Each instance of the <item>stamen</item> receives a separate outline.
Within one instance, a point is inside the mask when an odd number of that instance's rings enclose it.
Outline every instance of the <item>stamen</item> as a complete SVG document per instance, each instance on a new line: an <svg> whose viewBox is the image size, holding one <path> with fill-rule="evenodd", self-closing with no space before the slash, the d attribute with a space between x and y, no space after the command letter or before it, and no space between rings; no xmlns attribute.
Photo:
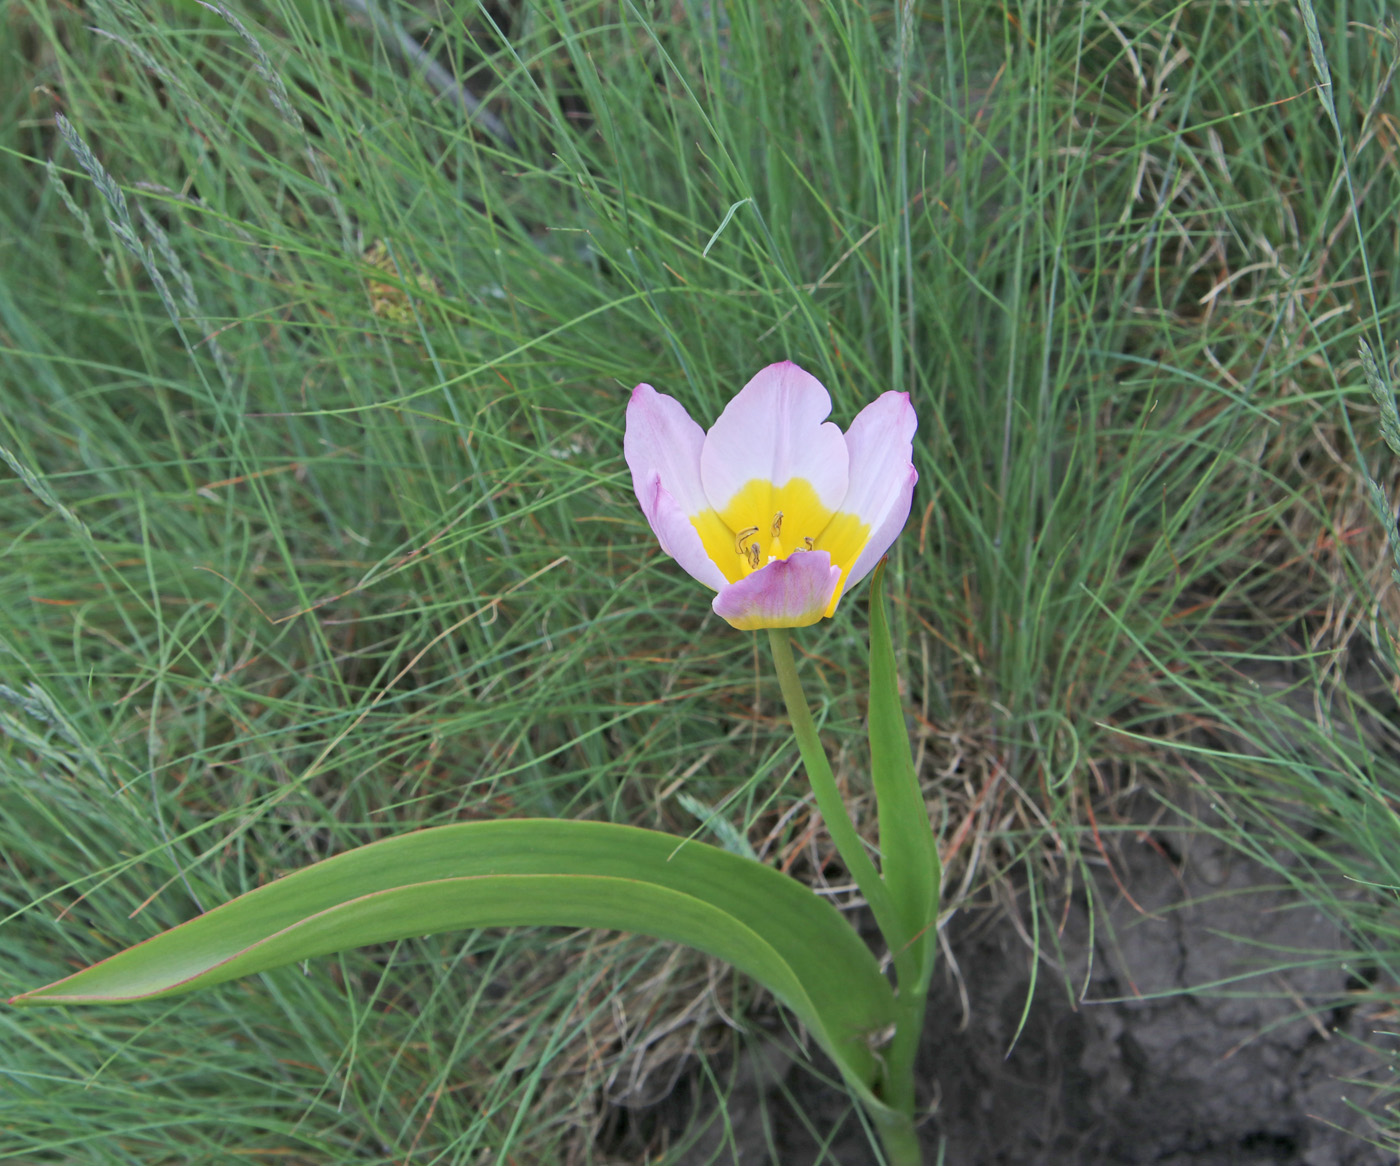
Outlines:
<svg viewBox="0 0 1400 1166"><path fill-rule="evenodd" d="M755 543L751 545L747 548L747 554L749 563L752 569L756 569L760 566L761 553L759 545Z"/></svg>
<svg viewBox="0 0 1400 1166"><path fill-rule="evenodd" d="M774 516L771 526L771 537L776 540L780 537L781 530L784 512L780 510Z"/></svg>
<svg viewBox="0 0 1400 1166"><path fill-rule="evenodd" d="M748 556L750 548L746 547L746 541L758 533L760 527L752 526L738 532L736 536L736 553L742 556Z"/></svg>
<svg viewBox="0 0 1400 1166"><path fill-rule="evenodd" d="M815 543L813 537L804 537L803 541L806 551L815 551Z"/></svg>

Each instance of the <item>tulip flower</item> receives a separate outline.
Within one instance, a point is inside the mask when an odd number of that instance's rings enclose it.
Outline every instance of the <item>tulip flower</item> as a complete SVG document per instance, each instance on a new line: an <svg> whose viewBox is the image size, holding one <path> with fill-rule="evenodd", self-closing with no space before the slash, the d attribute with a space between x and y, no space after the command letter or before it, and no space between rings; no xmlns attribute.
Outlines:
<svg viewBox="0 0 1400 1166"><path fill-rule="evenodd" d="M842 595L874 569L905 524L917 475L912 463L912 439L917 422L907 393L886 392L859 413L846 433L826 420L831 408L829 393L816 378L788 360L761 369L728 404L707 434L679 402L644 383L635 387L627 409L624 451L638 501L663 550L694 578L717 592L712 609L738 630L807 626L833 613Z"/></svg>

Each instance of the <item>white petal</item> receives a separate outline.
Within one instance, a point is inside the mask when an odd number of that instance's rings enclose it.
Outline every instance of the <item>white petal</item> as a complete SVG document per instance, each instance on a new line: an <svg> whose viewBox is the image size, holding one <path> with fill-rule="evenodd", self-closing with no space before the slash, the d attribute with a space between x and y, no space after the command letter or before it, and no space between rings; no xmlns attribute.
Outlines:
<svg viewBox="0 0 1400 1166"><path fill-rule="evenodd" d="M696 527L663 485L658 475L652 474L651 501L643 500L639 489L639 497L643 511L663 551L674 559L692 577L714 590L718 590L728 585L728 580L707 553Z"/></svg>
<svg viewBox="0 0 1400 1166"><path fill-rule="evenodd" d="M632 475L634 493L661 547L691 576L717 591L729 581L710 558L691 519L716 523L700 483L699 460L704 433L678 401L657 391L648 384L639 384L634 390L626 412L624 454Z"/></svg>
<svg viewBox="0 0 1400 1166"><path fill-rule="evenodd" d="M913 490L918 478L917 471L910 465L904 469L902 484L893 498L883 518L873 526L869 539L857 558L844 582L842 594L846 593L873 570L903 529L910 511Z"/></svg>
<svg viewBox="0 0 1400 1166"><path fill-rule="evenodd" d="M758 480L780 488L793 478L808 481L827 510L837 510L847 490L848 447L836 425L825 421L831 410L830 397L820 382L790 361L765 367L730 401L705 438L700 455L700 473L704 491L714 509L722 514L747 483Z"/></svg>
<svg viewBox="0 0 1400 1166"><path fill-rule="evenodd" d="M845 436L850 458L850 485L839 511L853 515L870 530L867 541L857 556L844 583L843 592L854 586L876 565L903 528L908 515L917 474L912 465L912 441L918 422L907 393L890 392L883 394L859 413Z"/></svg>
<svg viewBox="0 0 1400 1166"><path fill-rule="evenodd" d="M912 465L912 439L917 426L917 419L907 393L891 392L883 394L859 413L844 438L849 454L848 489L839 507L840 512L854 514L873 528L882 521L904 485L908 470Z"/></svg>
<svg viewBox="0 0 1400 1166"><path fill-rule="evenodd" d="M632 475L634 492L648 516L656 477L684 514L698 514L710 508L701 484L700 459L705 433L678 401L643 383L636 386L627 407L624 440L624 456Z"/></svg>

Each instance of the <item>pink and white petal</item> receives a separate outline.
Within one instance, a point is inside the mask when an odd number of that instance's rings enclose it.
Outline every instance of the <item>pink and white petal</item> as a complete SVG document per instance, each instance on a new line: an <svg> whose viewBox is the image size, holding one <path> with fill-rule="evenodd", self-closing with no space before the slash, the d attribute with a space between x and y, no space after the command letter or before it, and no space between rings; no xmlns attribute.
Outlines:
<svg viewBox="0 0 1400 1166"><path fill-rule="evenodd" d="M857 414L845 436L849 457L849 486L838 510L857 515L863 523L874 528L881 522L904 486L907 472L912 464L912 441L917 425L917 419L907 393L889 391L883 394Z"/></svg>
<svg viewBox="0 0 1400 1166"><path fill-rule="evenodd" d="M859 413L845 436L850 458L849 487L839 513L851 515L869 531L865 543L853 561L842 591L850 589L872 570L902 529L907 518L917 475L912 466L912 441L918 422L907 393L886 392Z"/></svg>
<svg viewBox="0 0 1400 1166"><path fill-rule="evenodd" d="M658 475L653 472L650 487L638 487L637 491L643 511L663 551L670 556L692 577L714 590L720 590L728 584L728 580L706 552L699 534L690 518L667 490Z"/></svg>
<svg viewBox="0 0 1400 1166"><path fill-rule="evenodd" d="M902 481L891 499L884 515L874 523L868 540L853 564L844 584L842 594L847 593L868 574L873 570L903 529L910 511L913 490L918 478L917 472L911 464L903 469Z"/></svg>
<svg viewBox="0 0 1400 1166"><path fill-rule="evenodd" d="M825 420L831 409L830 396L818 380L789 360L771 365L758 372L728 404L706 436L700 455L700 476L712 508L722 513L745 485L756 478L780 488L793 478L808 480L826 509L835 511L847 492L848 451L838 426Z"/></svg>
<svg viewBox="0 0 1400 1166"><path fill-rule="evenodd" d="M827 552L796 552L784 560L776 560L745 578L722 588L712 603L713 610L738 630L755 630L760 628L808 626L823 618L841 577L841 568L832 564Z"/></svg>
<svg viewBox="0 0 1400 1166"><path fill-rule="evenodd" d="M624 457L631 471L634 490L639 502L650 518L655 479L659 478L662 486L684 514L693 515L710 509L701 483L700 456L705 434L679 401L658 392L648 383L635 386L627 407L624 440Z"/></svg>

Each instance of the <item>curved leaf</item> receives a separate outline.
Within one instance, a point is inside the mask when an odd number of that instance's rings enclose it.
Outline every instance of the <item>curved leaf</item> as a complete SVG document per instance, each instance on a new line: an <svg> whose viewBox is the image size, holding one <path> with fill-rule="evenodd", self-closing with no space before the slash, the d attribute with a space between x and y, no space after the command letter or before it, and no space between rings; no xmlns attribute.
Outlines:
<svg viewBox="0 0 1400 1166"><path fill-rule="evenodd" d="M941 875L937 846L914 766L910 738L899 693L896 666L883 597L884 560L875 570L870 587L870 676L868 726L872 779L876 794L883 877L890 888L911 944L919 948L922 968L931 970L935 942Z"/></svg>
<svg viewBox="0 0 1400 1166"><path fill-rule="evenodd" d="M53 984L12 998L15 1005L113 1003L177 994L330 952L452 929L512 925L584 926L631 931L683 943L723 959L770 989L812 1031L872 1112L884 1108L870 1091L879 1071L869 1038L893 1022L895 998L869 950L833 906L774 869L708 845L629 826L562 820L512 820L443 826L363 846L291 874Z"/></svg>

